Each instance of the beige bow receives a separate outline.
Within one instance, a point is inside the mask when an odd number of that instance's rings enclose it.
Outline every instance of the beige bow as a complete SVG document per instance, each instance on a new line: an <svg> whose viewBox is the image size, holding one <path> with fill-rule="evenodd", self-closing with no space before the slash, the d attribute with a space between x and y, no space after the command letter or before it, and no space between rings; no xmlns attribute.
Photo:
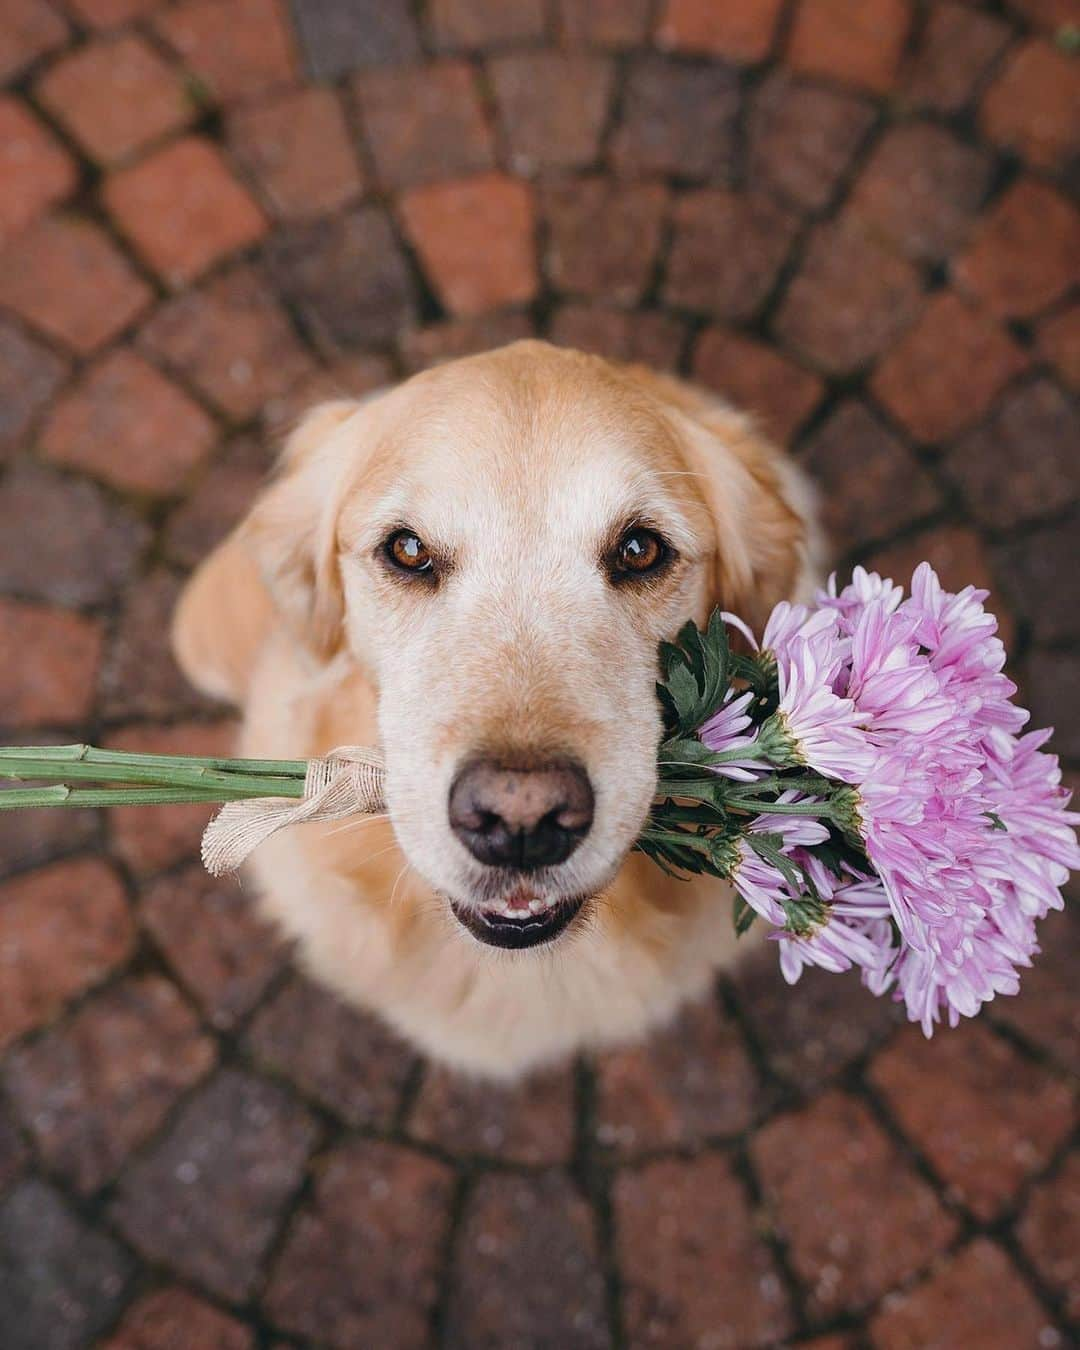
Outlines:
<svg viewBox="0 0 1080 1350"><path fill-rule="evenodd" d="M216 877L235 872L254 849L279 829L297 824L379 812L385 808L383 789L385 773L382 753L366 747L339 747L323 758L310 760L306 774L303 797L298 800L266 797L226 803L206 828L202 841L202 860L207 870Z"/></svg>

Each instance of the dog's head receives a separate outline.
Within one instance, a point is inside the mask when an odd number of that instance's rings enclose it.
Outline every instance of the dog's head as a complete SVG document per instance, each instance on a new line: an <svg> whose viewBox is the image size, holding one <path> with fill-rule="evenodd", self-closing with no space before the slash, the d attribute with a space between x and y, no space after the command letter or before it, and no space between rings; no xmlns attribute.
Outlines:
<svg viewBox="0 0 1080 1350"><path fill-rule="evenodd" d="M281 474L245 526L277 608L318 662L359 662L376 691L391 821L404 854L477 939L496 946L524 948L554 939L617 872L643 824L653 791L661 719L655 688L658 642L720 602L753 620L795 587L806 557L805 523L784 487L785 468L744 418L707 406L674 382L530 341L435 369L365 403L328 404L308 416L285 456Z"/></svg>

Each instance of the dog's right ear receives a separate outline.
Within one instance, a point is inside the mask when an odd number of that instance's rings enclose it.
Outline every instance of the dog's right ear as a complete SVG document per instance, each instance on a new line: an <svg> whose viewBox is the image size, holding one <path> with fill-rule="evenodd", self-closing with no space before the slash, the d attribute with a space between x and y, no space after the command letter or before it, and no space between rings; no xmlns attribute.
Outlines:
<svg viewBox="0 0 1080 1350"><path fill-rule="evenodd" d="M343 594L336 549L336 520L347 447L339 439L343 426L355 416L360 404L345 400L323 403L310 411L289 438L281 454L275 480L267 487L238 531L255 562L276 608L295 636L321 660L327 660L339 649L343 638Z"/></svg>
<svg viewBox="0 0 1080 1350"><path fill-rule="evenodd" d="M281 454L275 478L257 499L248 516L200 565L184 589L173 620L172 641L177 660L192 683L212 696L241 704L260 650L276 621L283 623L316 658L328 660L342 643L343 604L334 537L341 470L348 460L347 447L334 441L360 405L349 400L322 404L308 413L289 438Z"/></svg>

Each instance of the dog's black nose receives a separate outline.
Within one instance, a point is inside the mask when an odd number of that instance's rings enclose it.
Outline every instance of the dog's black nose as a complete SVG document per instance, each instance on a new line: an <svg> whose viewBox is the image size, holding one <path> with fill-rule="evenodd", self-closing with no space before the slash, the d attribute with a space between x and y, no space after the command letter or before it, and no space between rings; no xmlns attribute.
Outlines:
<svg viewBox="0 0 1080 1350"><path fill-rule="evenodd" d="M594 800L591 784L583 767L569 759L524 765L508 761L485 758L472 761L461 770L450 789L448 807L450 824L456 835L480 862L490 865L528 870L565 861L583 839L592 825Z"/></svg>

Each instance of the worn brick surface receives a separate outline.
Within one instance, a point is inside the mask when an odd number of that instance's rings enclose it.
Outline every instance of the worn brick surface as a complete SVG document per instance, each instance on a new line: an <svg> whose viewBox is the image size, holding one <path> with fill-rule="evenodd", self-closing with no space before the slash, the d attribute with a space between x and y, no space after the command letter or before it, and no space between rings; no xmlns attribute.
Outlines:
<svg viewBox="0 0 1080 1350"><path fill-rule="evenodd" d="M653 173L724 180L730 176L735 152L735 123L741 101L736 74L723 66L703 67L678 64L654 56L638 60L631 67L623 97L623 118L613 137L611 149L615 168L627 177Z"/></svg>
<svg viewBox="0 0 1080 1350"><path fill-rule="evenodd" d="M990 140L1004 147L1022 153L1028 162L1049 169L1065 166L1080 150L1080 70L1075 59L1042 40L1034 39L1015 50L984 96L979 113L982 128Z"/></svg>
<svg viewBox="0 0 1080 1350"><path fill-rule="evenodd" d="M72 390L59 399L41 432L41 447L46 456L56 464L85 472L117 488L153 495L169 495L181 487L193 469L207 457L217 438L212 420L176 385L130 349L118 349L101 359Z"/></svg>
<svg viewBox="0 0 1080 1350"><path fill-rule="evenodd" d="M759 310L771 291L795 237L798 219L787 209L768 198L711 190L684 195L674 208L674 233L664 294L671 305L713 313L729 320L748 320Z"/></svg>
<svg viewBox="0 0 1080 1350"><path fill-rule="evenodd" d="M379 1020L350 1008L326 991L299 977L290 980L258 1013L245 1040L254 1058L277 1073L285 1074L305 1092L352 1125L371 1125L386 1128L393 1122L414 1061L413 1052Z"/></svg>
<svg viewBox="0 0 1080 1350"><path fill-rule="evenodd" d="M321 344L330 349L389 341L413 318L414 287L386 215L377 207L365 207L322 221L295 225L274 235L268 247L268 262L285 297L299 308Z"/></svg>
<svg viewBox="0 0 1080 1350"><path fill-rule="evenodd" d="M1027 366L1027 357L997 321L952 292L939 292L930 300L916 322L880 362L870 384L875 396L920 442L945 441L982 416L1005 385Z"/></svg>
<svg viewBox="0 0 1080 1350"><path fill-rule="evenodd" d="M165 61L143 38L132 34L98 41L80 49L53 65L35 87L39 99L93 159L106 165L122 161L151 143L193 121L197 108L185 87L181 70Z"/></svg>
<svg viewBox="0 0 1080 1350"><path fill-rule="evenodd" d="M907 1163L861 1101L831 1090L802 1112L777 1119L763 1128L751 1144L752 1158L760 1176L768 1212L787 1244L792 1266L807 1288L810 1307L821 1316L861 1307L926 1266L947 1246L958 1228L930 1188Z"/></svg>
<svg viewBox="0 0 1080 1350"><path fill-rule="evenodd" d="M19 654L19 660L0 663L0 724L11 727L77 723L90 713L101 658L103 641L102 627L98 621L55 608L0 599L0 650Z"/></svg>
<svg viewBox="0 0 1080 1350"><path fill-rule="evenodd" d="M934 6L927 18L904 84L904 95L915 103L946 113L956 112L968 105L996 60L1008 44L1011 34L1008 25L1000 18L960 3L942 3Z"/></svg>
<svg viewBox="0 0 1080 1350"><path fill-rule="evenodd" d="M985 1222L1013 1201L1026 1176L1044 1168L1077 1119L1075 1096L1063 1081L1031 1064L980 1025L968 1024L933 1046L911 1027L876 1059L869 1076L887 1100L895 1119L949 1188L951 1194ZM985 1111L985 1101L993 1100L993 1111Z"/></svg>
<svg viewBox="0 0 1080 1350"><path fill-rule="evenodd" d="M138 558L150 539L150 532L144 523L90 482L65 476L41 464L22 459L0 482L0 518L5 522L0 539L0 589L23 597L72 606L102 603L116 597L135 574Z"/></svg>
<svg viewBox="0 0 1080 1350"><path fill-rule="evenodd" d="M903 582L928 557L950 589L986 587L1033 725L1053 724L1067 784L1080 786L1080 637L1073 603L1078 501L1077 147L1073 0L732 0L5 0L0 16L0 739L227 755L235 744L232 714L186 686L165 640L182 579L248 511L284 437L314 402L363 395L436 362L531 335L676 372L751 412L816 478L836 560L867 563ZM858 1350L1064 1348L1080 1315L1074 1115L1080 1056L1080 952L1074 907L1039 924L1040 953L1015 996L926 1044L894 1002L821 970L788 987L766 942L706 1002L648 1041L496 1086L423 1062L383 1024L306 980L248 884L210 881L196 859L208 806L0 813L0 1344L20 1350L197 1350L538 1345Z"/></svg>
<svg viewBox="0 0 1080 1350"><path fill-rule="evenodd" d="M686 52L710 54L741 62L761 61L769 52L782 8L782 0L742 0L738 3L715 5L706 0L666 0L656 30L656 41L660 46Z"/></svg>
<svg viewBox="0 0 1080 1350"><path fill-rule="evenodd" d="M759 1236L745 1195L728 1162L720 1155L706 1154L694 1160L661 1160L639 1171L623 1171L617 1179L613 1196L618 1256L624 1284L623 1302L628 1344L634 1347L706 1344L734 1347L776 1345L790 1329L791 1319L784 1287L767 1246Z"/></svg>
<svg viewBox="0 0 1080 1350"><path fill-rule="evenodd" d="M821 380L768 346L728 329L714 327L704 330L694 349L693 374L696 380L722 394L734 404L754 413L772 435L785 444L820 401L824 387Z"/></svg>
<svg viewBox="0 0 1080 1350"><path fill-rule="evenodd" d="M85 356L122 332L148 305L152 291L97 226L77 218L50 218L24 233L0 253L0 302L45 334Z"/></svg>
<svg viewBox="0 0 1080 1350"><path fill-rule="evenodd" d="M313 360L296 339L285 313L257 272L243 265L197 290L178 296L160 308L140 332L140 347L163 365L181 375L224 414L245 421L261 409L270 398L280 394L313 370Z"/></svg>
<svg viewBox="0 0 1080 1350"><path fill-rule="evenodd" d="M1059 1346L1064 1343L1002 1250L986 1239L978 1239L945 1265L928 1282L887 1301L881 1313L872 1322L873 1345L883 1350L949 1350L956 1345L977 1345L988 1350L1014 1350L1019 1346Z"/></svg>
<svg viewBox="0 0 1080 1350"><path fill-rule="evenodd" d="M299 1186L308 1155L319 1138L313 1118L276 1085L233 1069L224 1069L184 1104L166 1134L136 1161L122 1180L110 1211L115 1222L140 1252L225 1298L241 1302L253 1289L263 1258L276 1231L283 1206Z"/></svg>
<svg viewBox="0 0 1080 1350"><path fill-rule="evenodd" d="M405 229L437 293L451 312L462 316L529 301L539 287L534 235L535 199L529 187L502 174L487 174L454 183L438 184L411 190L401 200L401 213ZM486 240L482 254L474 246L478 236Z"/></svg>
<svg viewBox="0 0 1080 1350"><path fill-rule="evenodd" d="M786 292L774 324L780 339L829 375L842 375L857 369L884 351L914 318L921 293L921 279L913 265L891 251L868 227L855 219L819 226L813 233L801 267Z"/></svg>
<svg viewBox="0 0 1080 1350"><path fill-rule="evenodd" d="M155 21L156 30L180 56L213 97L226 101L250 99L293 81L296 73L296 60L292 35L286 18L284 0L185 0L166 10Z"/></svg>
<svg viewBox="0 0 1080 1350"><path fill-rule="evenodd" d="M1080 1317L1080 1152L1072 1152L1059 1170L1033 1190L1017 1230L1023 1249L1041 1277L1062 1299L1069 1317Z"/></svg>
<svg viewBox="0 0 1080 1350"><path fill-rule="evenodd" d="M45 1161L82 1192L91 1192L112 1176L128 1154L155 1131L179 1096L209 1070L215 1056L212 1042L199 1032L196 1018L171 984L154 975L123 982L85 1004L72 1019L11 1056L3 1079L10 1098Z"/></svg>
<svg viewBox="0 0 1080 1350"><path fill-rule="evenodd" d="M851 211L875 235L885 239L914 258L938 261L951 254L962 240L982 201L990 181L992 162L988 153L970 147L941 127L927 122L898 126L885 134L859 177L851 198Z"/></svg>
<svg viewBox="0 0 1080 1350"><path fill-rule="evenodd" d="M436 1278L448 1223L452 1181L450 1172L439 1162L381 1141L355 1141L345 1145L324 1161L316 1181L314 1197L294 1223L265 1293L265 1305L272 1320L288 1332L321 1339L335 1350L359 1350L373 1344L393 1344L407 1350L429 1344L428 1326L437 1291Z"/></svg>
<svg viewBox="0 0 1080 1350"><path fill-rule="evenodd" d="M912 16L909 0L799 0L786 55L787 62L798 71L826 77L880 94L889 91L896 81Z"/></svg>
<svg viewBox="0 0 1080 1350"><path fill-rule="evenodd" d="M29 437L38 414L44 408L60 386L67 372L67 362L47 347L24 332L14 323L0 318L0 461Z"/></svg>
<svg viewBox="0 0 1080 1350"><path fill-rule="evenodd" d="M230 1028L254 1006L284 962L285 949L273 929L254 914L252 898L243 892L235 880L214 881L196 863L147 887L140 909L140 921L214 1027Z"/></svg>
<svg viewBox="0 0 1080 1350"><path fill-rule="evenodd" d="M130 913L117 875L96 858L86 858L53 864L6 882L0 890L0 1043L6 1047L11 1041L55 1016L67 1001L99 982L131 954L134 932Z"/></svg>
<svg viewBox="0 0 1080 1350"><path fill-rule="evenodd" d="M449 60L402 72L373 71L360 74L351 82L379 183L393 189L480 172L494 167L494 139L480 101L478 82L471 66L465 61Z"/></svg>
<svg viewBox="0 0 1080 1350"><path fill-rule="evenodd" d="M235 111L227 121L227 142L235 158L257 185L270 212L283 219L305 219L326 214L358 197L364 182L339 98L331 89L313 88L286 92L271 100Z"/></svg>
<svg viewBox="0 0 1080 1350"><path fill-rule="evenodd" d="M0 173L3 177L4 191L0 199L0 240L14 236L39 216L51 205L64 199L75 189L78 174L75 163L60 143L22 103L7 97L0 99Z"/></svg>
<svg viewBox="0 0 1080 1350"><path fill-rule="evenodd" d="M546 268L553 285L562 292L609 299L626 305L637 303L651 281L669 201L667 190L658 183L614 183L602 177L574 178L549 185L541 193L541 205L547 231Z"/></svg>
<svg viewBox="0 0 1080 1350"><path fill-rule="evenodd" d="M1080 250L1080 212L1052 187L1035 178L1022 178L998 199L974 232L969 247L955 266L959 284L979 296L993 312L1006 317L1028 317L1042 311L1060 297L1077 277L1076 259Z"/></svg>
<svg viewBox="0 0 1080 1350"><path fill-rule="evenodd" d="M654 1035L642 1046L609 1053L598 1060L595 1114L596 1135L602 1144L621 1153L634 1154L661 1148L697 1146L708 1139L742 1133L752 1122L763 1102L759 1082L737 1029L710 1001L685 1010L671 1026Z"/></svg>
<svg viewBox="0 0 1080 1350"><path fill-rule="evenodd" d="M515 172L527 175L542 169L581 167L596 158L613 88L613 68L607 59L590 56L522 53L498 57L488 64L509 164Z"/></svg>
<svg viewBox="0 0 1080 1350"><path fill-rule="evenodd" d="M535 1177L485 1176L470 1195L457 1246L454 1292L447 1314L447 1345L458 1350L497 1350L508 1345L558 1344L572 1350L601 1350L611 1344L607 1323L603 1278L598 1258L595 1230L588 1207L564 1175L548 1173Z"/></svg>
<svg viewBox="0 0 1080 1350"><path fill-rule="evenodd" d="M536 1074L523 1084L510 1086L471 1081L449 1070L433 1068L427 1072L407 1125L411 1136L457 1155L497 1157L531 1165L567 1163L574 1144L574 1086L572 1074L567 1069Z"/></svg>
<svg viewBox="0 0 1080 1350"><path fill-rule="evenodd" d="M222 156L208 141L187 136L134 165L118 171L105 180L102 190L103 202L121 230L129 237L139 256L173 288L194 280L220 259L258 242L267 225L252 197L230 171Z"/></svg>
<svg viewBox="0 0 1080 1350"><path fill-rule="evenodd" d="M998 404L989 420L959 440L946 459L947 472L954 478L973 516L983 525L999 529L1044 517L1072 503L1080 489L1080 464L1073 452L1080 426L1075 409L1055 385L1043 379L1011 391Z"/></svg>
<svg viewBox="0 0 1080 1350"><path fill-rule="evenodd" d="M173 1286L151 1292L138 1300L126 1313L119 1327L104 1343L103 1350L254 1350L255 1333L240 1322L182 1288Z"/></svg>
<svg viewBox="0 0 1080 1350"><path fill-rule="evenodd" d="M752 181L807 210L822 210L832 202L839 182L875 120L874 106L865 98L792 77L787 71L775 70L753 94L748 121L748 164Z"/></svg>
<svg viewBox="0 0 1080 1350"><path fill-rule="evenodd" d="M19 1184L0 1204L0 1324L4 1329L5 1346L12 1350L75 1350L112 1320L132 1273L132 1262L113 1239L88 1226L69 1207L54 1188L33 1177Z"/></svg>
<svg viewBox="0 0 1080 1350"><path fill-rule="evenodd" d="M862 546L932 513L940 504L940 495L931 477L907 447L863 403L850 400L841 404L812 438L805 452L805 463L817 481L823 485L822 517L832 539L842 551Z"/></svg>

